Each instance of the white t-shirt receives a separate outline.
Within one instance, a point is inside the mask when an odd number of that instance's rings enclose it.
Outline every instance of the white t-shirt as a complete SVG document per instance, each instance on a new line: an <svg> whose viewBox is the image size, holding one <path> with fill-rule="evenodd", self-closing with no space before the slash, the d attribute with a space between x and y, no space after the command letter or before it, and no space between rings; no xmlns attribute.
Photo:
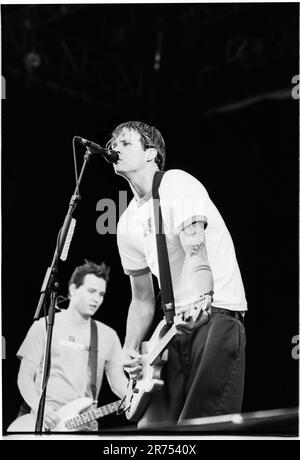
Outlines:
<svg viewBox="0 0 300 460"><path fill-rule="evenodd" d="M237 311L247 310L247 304L242 279L236 258L234 246L228 230L219 212L211 200L205 188L196 178L181 170L169 170L164 175L159 188L160 200L170 264L175 301L177 307L197 301L199 296L192 284L187 264L187 259L181 244L179 235L181 231L193 222L200 221L205 222L205 234L208 259L212 272L214 283L214 306ZM151 271L158 279L160 285L156 244L152 193L150 192L138 202L134 197L119 220L117 231L117 241L122 264L125 273L134 276Z"/></svg>
<svg viewBox="0 0 300 460"><path fill-rule="evenodd" d="M90 384L90 370L88 364L90 341L90 321L85 325L71 320L67 309L55 315L51 349L51 368L46 395L46 407L55 410L78 398L91 397ZM98 333L97 393L99 393L102 382L104 370L113 391L121 396L124 392L116 380L110 379L112 369L116 367L122 372L121 359L121 346L119 338L114 330L101 322L96 321ZM36 388L40 394L46 336L45 318L41 318L32 325L17 353L18 358L25 358L36 364L37 370L35 380Z"/></svg>

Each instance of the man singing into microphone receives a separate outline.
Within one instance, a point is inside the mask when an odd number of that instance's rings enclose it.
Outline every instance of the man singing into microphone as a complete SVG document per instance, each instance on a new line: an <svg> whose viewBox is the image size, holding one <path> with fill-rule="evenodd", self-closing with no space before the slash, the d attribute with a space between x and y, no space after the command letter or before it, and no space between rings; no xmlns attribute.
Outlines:
<svg viewBox="0 0 300 460"><path fill-rule="evenodd" d="M178 333L169 344L168 361L161 372L164 382L163 389L154 395L139 424L140 428L154 422L176 422L195 418L240 412L243 398L245 356L245 340L244 317L247 306L243 284L231 236L219 212L211 200L205 188L196 178L181 170L170 170L164 173L159 189L160 200L175 300L175 315ZM164 168L165 158L165 144L161 133L154 127L138 121L131 121L119 125L113 132L107 147L117 152L120 158L114 165L115 173L125 178L129 183L134 195L128 207L119 220L117 232L118 247L124 271L130 278L132 297L128 312L126 336L124 346L124 369L132 379L136 379L142 369L139 347L153 321L155 306L152 274L159 278L159 272L153 212L152 185L155 172ZM210 314L203 313L201 322L185 322L191 305L196 305L204 294L212 299Z"/></svg>

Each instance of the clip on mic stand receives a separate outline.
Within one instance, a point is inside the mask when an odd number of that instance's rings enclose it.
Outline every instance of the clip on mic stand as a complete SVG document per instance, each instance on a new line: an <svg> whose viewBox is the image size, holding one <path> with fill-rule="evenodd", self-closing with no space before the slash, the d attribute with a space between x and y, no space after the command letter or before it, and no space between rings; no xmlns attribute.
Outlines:
<svg viewBox="0 0 300 460"><path fill-rule="evenodd" d="M44 413L47 383L50 372L50 353L51 345L55 314L55 308L57 293L58 283L55 279L55 276L58 270L58 262L63 250L70 227L72 219L72 215L76 207L78 202L81 198L79 194L79 186L81 182L86 165L90 158L91 152L88 147L84 156L84 160L79 177L76 183L76 187L70 201L68 210L62 227L58 235L57 244L51 266L47 268L46 274L40 292L41 293L38 305L34 316L34 320L38 319L41 309L48 299L50 299L47 327L47 336L43 366L42 383L42 391L39 403L35 428L35 432L40 434L42 433Z"/></svg>

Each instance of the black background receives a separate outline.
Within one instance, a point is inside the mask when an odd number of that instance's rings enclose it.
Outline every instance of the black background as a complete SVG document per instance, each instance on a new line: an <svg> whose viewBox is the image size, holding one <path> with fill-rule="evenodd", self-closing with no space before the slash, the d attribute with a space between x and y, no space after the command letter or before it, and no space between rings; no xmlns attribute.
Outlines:
<svg viewBox="0 0 300 460"><path fill-rule="evenodd" d="M4 429L15 417L21 400L16 382L19 363L15 355L32 321L46 269L51 264L57 236L75 186L72 155L72 136L79 135L104 145L112 128L119 123L131 119L143 120L158 127L166 140L167 169L184 169L202 182L221 213L232 235L245 287L249 310L246 318L247 354L244 412L298 406L298 361L292 358L292 339L298 332L298 102L291 97L292 77L298 73L298 4L129 5L88 5L2 6L2 72L6 80L6 97L2 103L2 335L5 339L5 357L2 361L3 374L2 391ZM113 173L113 168L100 157L93 156L88 164L80 190L82 198L75 213L77 224L67 261L59 268L60 293L66 295L67 282L75 266L81 264L85 258L98 262L105 260L112 268L106 299L96 317L115 329L123 342L130 295L129 279L122 272L114 234L99 235L96 230L97 201L111 197L118 204L118 190L128 190L128 200L132 197L127 182ZM128 425L123 417L110 416L102 420L102 427L120 427ZM105 382L100 397L101 405L116 399ZM40 57L40 63L36 68L27 55L33 51ZM157 50L161 53L160 69L154 71L154 57ZM78 162L83 160L84 148L77 146Z"/></svg>

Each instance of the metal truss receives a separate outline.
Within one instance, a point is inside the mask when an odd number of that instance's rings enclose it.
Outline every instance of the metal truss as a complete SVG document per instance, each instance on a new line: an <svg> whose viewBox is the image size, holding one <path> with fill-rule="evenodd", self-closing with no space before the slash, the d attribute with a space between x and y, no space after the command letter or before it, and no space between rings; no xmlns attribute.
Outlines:
<svg viewBox="0 0 300 460"><path fill-rule="evenodd" d="M153 104L158 92L185 92L188 87L198 91L206 90L210 97L203 96L204 104L208 110L217 104L211 96L213 87L220 73L228 87L248 71L264 72L267 66L274 67L280 62L294 58L298 51L298 43L296 34L298 18L290 7L281 18L277 13L276 23L269 22L265 27L260 17L260 26L251 22L255 17L254 13L247 24L247 8L241 4L214 5L202 4L176 5L170 10L166 4L154 11L149 5L145 11L141 5L115 8L98 8L82 5L27 5L2 7L3 40L2 55L4 77L15 75L28 87L38 84L108 110L117 104ZM281 85L276 88L270 87L267 91L281 89ZM216 36L223 38L217 41ZM235 101L221 101L227 103Z"/></svg>

